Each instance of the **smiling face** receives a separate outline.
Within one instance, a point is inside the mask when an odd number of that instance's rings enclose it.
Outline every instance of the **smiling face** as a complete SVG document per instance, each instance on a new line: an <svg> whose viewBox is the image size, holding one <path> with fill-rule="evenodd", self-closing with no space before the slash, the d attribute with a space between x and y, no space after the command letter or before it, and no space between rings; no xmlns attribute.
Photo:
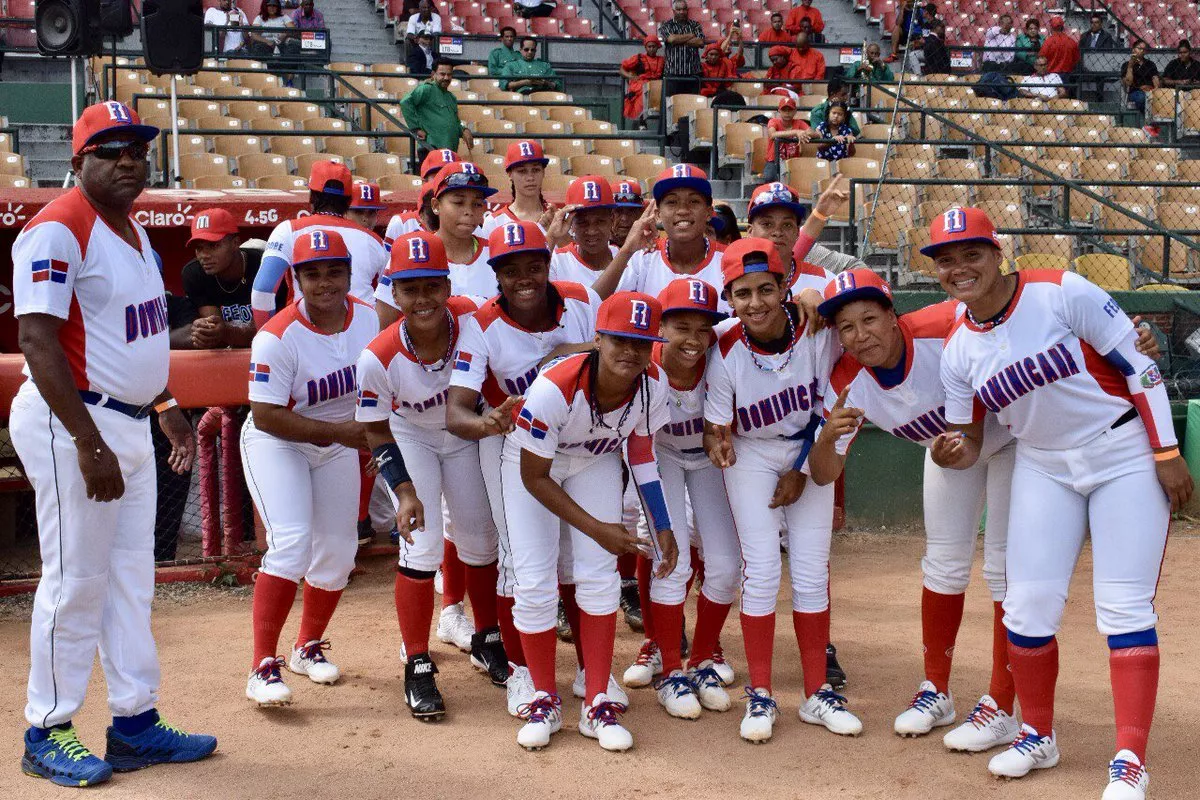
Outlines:
<svg viewBox="0 0 1200 800"><path fill-rule="evenodd" d="M619 386L632 387L639 376L649 365L652 355L653 341L606 334L596 334L597 348L599 352L600 379L609 384L608 378L614 379Z"/></svg>
<svg viewBox="0 0 1200 800"><path fill-rule="evenodd" d="M957 242L945 245L938 249L933 257L938 279L945 291L952 297L972 306L997 293L1003 278L1000 272L1003 256L998 247L981 242Z"/></svg>
<svg viewBox="0 0 1200 800"><path fill-rule="evenodd" d="M668 340L663 346L664 360L670 360L690 370L698 366L704 357L712 339L714 323L709 315L693 311L680 311L663 314L660 335Z"/></svg>
<svg viewBox="0 0 1200 800"><path fill-rule="evenodd" d="M481 192L470 188L449 190L433 200L433 208L440 221L439 232L445 232L460 239L472 237L475 229L482 224L487 205Z"/></svg>
<svg viewBox="0 0 1200 800"><path fill-rule="evenodd" d="M658 206L658 214L669 240L684 243L693 242L704 237L706 225L712 214L711 200L694 189L681 188L670 191L662 199Z"/></svg>
<svg viewBox="0 0 1200 800"><path fill-rule="evenodd" d="M864 366L890 368L896 367L903 351L903 339L894 310L875 300L855 300L840 308L834 318L834 326L843 348Z"/></svg>
<svg viewBox="0 0 1200 800"><path fill-rule="evenodd" d="M726 288L727 299L735 316L741 321L750 335L760 341L768 341L780 335L785 327L786 321L784 315L782 282L780 276L767 272L754 272L739 277Z"/></svg>
<svg viewBox="0 0 1200 800"><path fill-rule="evenodd" d="M350 286L350 266L347 261L321 260L300 265L295 272L296 279L304 298L305 305L311 316L331 313L339 309L344 309Z"/></svg>
<svg viewBox="0 0 1200 800"><path fill-rule="evenodd" d="M799 234L799 225L796 215L788 209L776 207L757 212L749 224L747 236L767 239L774 244L783 263L788 264L792 259L792 251Z"/></svg>
<svg viewBox="0 0 1200 800"><path fill-rule="evenodd" d="M447 277L425 277L399 280L394 280L391 285L393 298L402 315L407 319L411 329L431 330L441 323L445 307L451 291L451 284Z"/></svg>
<svg viewBox="0 0 1200 800"><path fill-rule="evenodd" d="M526 252L513 254L504 259L495 270L501 294L508 304L510 311L534 313L545 306L547 299L547 292L549 261L546 255L540 253Z"/></svg>
<svg viewBox="0 0 1200 800"><path fill-rule="evenodd" d="M545 168L541 163L527 162L512 167L508 172L513 185L514 196L530 199L539 198L545 174Z"/></svg>
<svg viewBox="0 0 1200 800"><path fill-rule="evenodd" d="M587 209L576 211L572 216L572 234L581 251L590 254L608 251L609 240L613 231L613 211L609 209Z"/></svg>

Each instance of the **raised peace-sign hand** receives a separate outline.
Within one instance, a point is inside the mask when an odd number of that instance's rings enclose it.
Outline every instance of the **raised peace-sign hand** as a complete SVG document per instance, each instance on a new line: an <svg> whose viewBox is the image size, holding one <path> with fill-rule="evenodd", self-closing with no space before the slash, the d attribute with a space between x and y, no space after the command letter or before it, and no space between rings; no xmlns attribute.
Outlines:
<svg viewBox="0 0 1200 800"><path fill-rule="evenodd" d="M658 239L657 218L657 204L652 199L646 206L643 213L631 227L623 247L629 252L634 252L652 247Z"/></svg>
<svg viewBox="0 0 1200 800"><path fill-rule="evenodd" d="M499 434L506 434L512 430L514 426L512 412L521 399L515 396L508 396L500 406L481 416L481 420L484 431L484 437Z"/></svg>
<svg viewBox="0 0 1200 800"><path fill-rule="evenodd" d="M733 466L736 462L736 454L734 450L731 425L706 425L706 431L703 438L704 446L711 462L717 467L723 469Z"/></svg>

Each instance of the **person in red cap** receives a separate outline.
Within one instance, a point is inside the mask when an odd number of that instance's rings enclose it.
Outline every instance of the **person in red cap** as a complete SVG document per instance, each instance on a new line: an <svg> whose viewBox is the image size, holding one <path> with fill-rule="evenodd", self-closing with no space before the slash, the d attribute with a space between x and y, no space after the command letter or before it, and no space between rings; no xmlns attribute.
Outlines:
<svg viewBox="0 0 1200 800"><path fill-rule="evenodd" d="M573 281L590 287L610 263L618 248L609 243L613 228L615 201L608 179L600 176L587 175L574 179L568 187L565 206L559 213L569 218L570 244L556 248L550 261L550 279L556 281Z"/></svg>
<svg viewBox="0 0 1200 800"><path fill-rule="evenodd" d="M769 19L769 27L765 29L760 29L757 35L757 42L762 43L788 45L789 52L794 36L784 28L784 14L780 11L771 11Z"/></svg>
<svg viewBox="0 0 1200 800"><path fill-rule="evenodd" d="M719 91L730 88L733 80L737 78L736 69L732 60L726 56L720 44L709 44L705 50L701 66L701 77L707 80L702 80L699 94L711 98Z"/></svg>
<svg viewBox="0 0 1200 800"><path fill-rule="evenodd" d="M534 222L506 223L492 232L488 242L489 261L501 290L464 324L457 348L446 404L447 429L458 438L477 442L493 518L501 544L497 590L498 618L508 656L514 667L507 683L508 711L514 715L533 699L533 686L517 630L513 626L513 562L506 517L506 486L500 482L501 454L513 425L513 411L544 363L556 357L592 347L599 299L590 289L573 283L551 283L548 279L550 252L543 233ZM561 590L568 612L575 608L573 585L568 578ZM581 684L578 696L585 695Z"/></svg>
<svg viewBox="0 0 1200 800"><path fill-rule="evenodd" d="M808 453L820 421L819 407L838 348L836 340L828 330L805 336L800 308L785 299L785 269L773 241L747 236L727 248L722 265L724 293L737 319L718 327L718 342L707 364L704 445L713 464L724 471L726 485L738 490L728 493L744 562L741 619L749 677L746 708L740 735L751 742L770 740L778 707L772 692L772 662L776 603L782 570L778 537L782 528L788 542L793 618L803 675L804 699L798 710L801 720L843 735L858 735L863 727L827 681L826 652L829 639L829 559L833 514L833 487L809 485Z"/></svg>
<svg viewBox="0 0 1200 800"><path fill-rule="evenodd" d="M353 419L357 390L355 367L359 355L378 333L378 318L370 306L350 296L351 254L338 229L310 226L295 236L291 264L300 298L274 317L257 333L251 346L249 373L250 414L242 428L241 451L246 480L256 507L267 528L268 546L255 582L253 609L254 653L246 688L247 699L261 707L289 705L293 694L280 675L286 661L277 655L279 638L302 580L304 584L300 628L286 665L289 670L321 685L337 682L341 671L323 655L330 646L324 635L354 566L357 549L355 525L359 491L359 455L367 444L363 426Z"/></svg>
<svg viewBox="0 0 1200 800"><path fill-rule="evenodd" d="M169 467L179 475L189 471L196 451L191 427L167 388L170 334L162 277L146 232L130 215L149 175L148 148L159 132L124 104L110 100L86 107L71 131L75 187L48 203L21 231L12 247L13 303L26 377L12 403L9 426L12 442L35 494L42 573L33 607L22 771L64 786L88 786L110 780L112 773L172 761L193 761L213 753L217 743L213 736L187 735L159 718L159 665L151 625L156 497L155 460L148 419L153 412L170 444ZM93 755L80 741L71 721L82 707L98 647L101 651L113 726L108 728L106 760Z"/></svg>
<svg viewBox="0 0 1200 800"><path fill-rule="evenodd" d="M432 178L445 166L462 160L455 150L447 149L436 149L430 151L423 160L420 167L420 175L423 181L428 181Z"/></svg>
<svg viewBox="0 0 1200 800"><path fill-rule="evenodd" d="M378 184L373 182L355 181L352 188L352 197L350 207L346 213L346 218L358 224L364 228L373 231L376 227L378 219L378 212L387 207L382 201L380 188Z"/></svg>
<svg viewBox="0 0 1200 800"><path fill-rule="evenodd" d="M511 201L486 215L482 227L482 235L487 236L497 227L506 223L526 221L536 222L544 233L549 228L554 216L554 206L546 202L542 192L546 168L549 162L540 143L533 140L517 140L509 143L506 150L504 169L509 176Z"/></svg>
<svg viewBox="0 0 1200 800"><path fill-rule="evenodd" d="M432 198L435 186L431 180L427 180L421 187L418 196L418 203L416 209L405 211L395 215L389 220L383 240L386 248L390 251L394 241L404 235L418 231L435 232L438 224L437 215L432 212Z"/></svg>
<svg viewBox="0 0 1200 800"><path fill-rule="evenodd" d="M644 88L648 82L661 79L663 74L664 58L658 54L662 44L661 40L654 36L647 36L643 41L645 52L631 56L622 61L619 68L621 76L628 82L624 96L622 113L625 118L637 122L640 126L645 127L644 110Z"/></svg>
<svg viewBox="0 0 1200 800"><path fill-rule="evenodd" d="M624 242L634 224L644 211L645 203L641 183L631 178L622 177L612 181L610 185L613 195L614 203L613 228L609 242L619 248Z"/></svg>
<svg viewBox="0 0 1200 800"><path fill-rule="evenodd" d="M611 666L620 587L616 556L641 551L654 555L660 579L675 570L678 552L658 473L653 444L655 433L669 421L666 386L651 359L661 321L661 308L655 297L635 292L618 292L600 304L594 348L550 364L530 385L506 447L500 471L506 488L505 504L516 575L515 623L522 633L523 645L536 691L516 740L528 750L545 748L563 723L555 670L556 585L562 570L570 571L579 609L579 639L585 666L585 684L578 730L610 751L625 751L634 745L631 733L619 723L629 700L612 696ZM627 446L631 476L640 490L654 533L645 545L622 523L621 451ZM560 559L561 532L570 537L570 554Z"/></svg>
<svg viewBox="0 0 1200 800"><path fill-rule="evenodd" d="M1157 692L1159 659L1155 597L1172 512L1190 500L1194 483L1178 447L1167 390L1156 363L1136 350L1134 325L1111 296L1076 273L1043 269L1002 274L1003 253L991 221L982 209L954 207L935 217L930 227L930 243L921 251L933 260L940 284L965 308L945 342L940 373L946 394L946 432L937 435L930 450L935 465L958 470L972 469L983 455L985 412L992 412L1017 441L1008 532L1004 607L1010 664L1024 724L1010 747L991 759L987 768L993 775L1018 779L1033 770L1055 767L1060 757L1053 717L1060 654L1056 638L1084 537L1090 534L1097 627L1107 638L1118 751L1108 765L1109 784L1102 795L1109 800L1144 799L1149 780L1145 766Z"/></svg>
<svg viewBox="0 0 1200 800"><path fill-rule="evenodd" d="M1039 54L1047 59L1047 72L1058 74L1066 83L1079 64L1080 58L1080 52L1077 40L1065 31L1065 24L1062 16L1056 15L1050 18L1050 33L1045 39L1041 46Z"/></svg>
<svg viewBox="0 0 1200 800"><path fill-rule="evenodd" d="M822 34L826 24L819 9L813 7L812 0L801 0L800 4L791 8L784 24L785 30L794 37L802 31L802 20L808 20L810 25L808 30L809 34ZM821 42L820 37L813 41Z"/></svg>
<svg viewBox="0 0 1200 800"><path fill-rule="evenodd" d="M773 182L779 179L781 164L789 159L800 157L803 145L812 138L809 124L797 115L797 102L789 96L780 101L778 116L768 121L767 128L767 137L766 160L763 172L764 181Z"/></svg>

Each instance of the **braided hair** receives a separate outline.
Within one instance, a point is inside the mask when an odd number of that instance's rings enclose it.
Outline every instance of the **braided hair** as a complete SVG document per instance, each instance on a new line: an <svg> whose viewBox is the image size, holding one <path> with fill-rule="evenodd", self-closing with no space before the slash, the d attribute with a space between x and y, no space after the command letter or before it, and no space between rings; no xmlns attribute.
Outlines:
<svg viewBox="0 0 1200 800"><path fill-rule="evenodd" d="M605 421L597 400L597 385L599 366L599 349L591 349L585 358L585 366L588 372L588 380L586 392L589 408L592 429L599 427L617 430L623 425L632 410L634 400L640 398L645 419L646 429L650 430L649 399L649 378L646 370L642 371L638 378L638 385L633 395L624 407L615 429ZM583 369L577 377L572 395L579 390Z"/></svg>

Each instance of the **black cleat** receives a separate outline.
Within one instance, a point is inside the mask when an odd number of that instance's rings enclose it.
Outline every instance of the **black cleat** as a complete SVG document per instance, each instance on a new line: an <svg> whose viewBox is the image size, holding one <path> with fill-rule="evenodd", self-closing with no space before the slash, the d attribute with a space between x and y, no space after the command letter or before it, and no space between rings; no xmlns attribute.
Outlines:
<svg viewBox="0 0 1200 800"><path fill-rule="evenodd" d="M836 648L832 643L828 643L826 650L826 682L835 690L842 690L846 685L847 681L847 677L845 672L838 661Z"/></svg>
<svg viewBox="0 0 1200 800"><path fill-rule="evenodd" d="M357 524L358 545L361 547L370 543L374 538L375 534L372 523L369 517L367 519L359 520Z"/></svg>
<svg viewBox="0 0 1200 800"><path fill-rule="evenodd" d="M565 607L560 599L559 601L556 628L556 633L559 639L567 644L573 642L573 634L566 614Z"/></svg>
<svg viewBox="0 0 1200 800"><path fill-rule="evenodd" d="M633 632L644 633L644 624L638 589L637 579L623 579L621 583L620 606L623 613L625 622Z"/></svg>
<svg viewBox="0 0 1200 800"><path fill-rule="evenodd" d="M496 626L474 633L471 639L470 661L475 668L487 674L494 686L505 687L509 676L508 661L505 649L501 639L500 628Z"/></svg>
<svg viewBox="0 0 1200 800"><path fill-rule="evenodd" d="M428 654L419 654L409 658L405 666L404 687L405 701L413 717L421 721L431 722L440 721L445 714L445 706L434 677L438 670Z"/></svg>

